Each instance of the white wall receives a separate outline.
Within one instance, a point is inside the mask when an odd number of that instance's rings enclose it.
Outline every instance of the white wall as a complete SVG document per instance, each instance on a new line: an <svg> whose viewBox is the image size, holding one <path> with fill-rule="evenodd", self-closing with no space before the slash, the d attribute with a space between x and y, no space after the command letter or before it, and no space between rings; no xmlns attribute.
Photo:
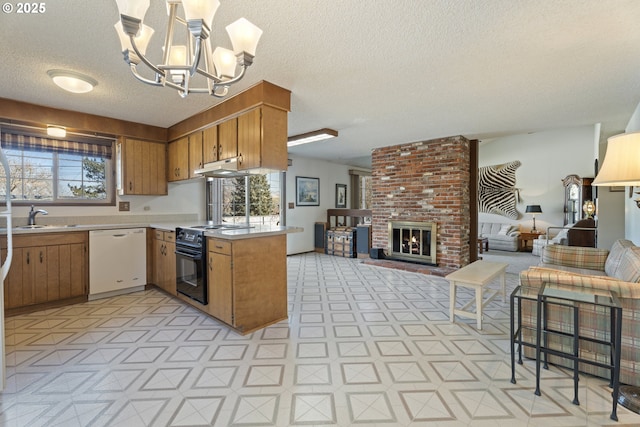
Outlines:
<svg viewBox="0 0 640 427"><path fill-rule="evenodd" d="M79 224L90 222L96 217L112 219L112 223L122 223L121 218L139 215L162 215L167 216L181 214L197 214L198 219L205 219L205 180L202 178L168 184L168 196L116 196L116 206L43 206L42 208L48 212L48 216L37 216L37 222L44 224L52 223ZM13 206L13 218L27 218L30 206ZM118 211L118 201L130 201L130 212L125 212Z"/></svg>
<svg viewBox="0 0 640 427"><path fill-rule="evenodd" d="M292 161L292 165L288 169L286 175L286 200L285 205L286 225L305 228L303 232L287 234L287 251L288 255L314 251L314 222L326 222L327 209L335 208L335 194L336 184L347 184L347 208L352 207L348 204L351 194L350 181L348 172L351 167L314 159L297 157L290 155L289 157ZM296 176L319 178L320 194L320 206L299 206L295 205L296 185ZM289 208L289 203L293 203L294 208Z"/></svg>
<svg viewBox="0 0 640 427"><path fill-rule="evenodd" d="M634 200L640 198L640 195L634 193L633 197L629 198L628 193L629 187L626 187L623 198L624 202L618 202L618 206L622 206L624 209L624 235L626 239L633 241L636 245L640 244L640 210L636 205ZM640 131L640 104L638 104L627 125L624 133L632 133ZM634 187L634 191L640 191L640 188Z"/></svg>
<svg viewBox="0 0 640 427"><path fill-rule="evenodd" d="M523 164L516 170L516 185L520 190L520 202L516 205L521 218L514 220L494 214L479 213L479 222L495 222L520 224L522 229L529 231L533 224L531 214L524 214L527 204L540 204L543 213L536 216L536 229L545 231L548 226L562 226L564 215L564 188L561 180L572 173L582 177L594 177L594 165L595 161L594 142L595 126L578 127L511 136L500 138L481 144L479 151L479 167L505 163L518 160Z"/></svg>

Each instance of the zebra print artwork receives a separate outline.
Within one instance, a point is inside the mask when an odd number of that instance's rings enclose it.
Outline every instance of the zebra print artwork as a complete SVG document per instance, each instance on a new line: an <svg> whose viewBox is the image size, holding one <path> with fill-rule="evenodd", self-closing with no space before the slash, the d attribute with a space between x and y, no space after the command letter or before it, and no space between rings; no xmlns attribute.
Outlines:
<svg viewBox="0 0 640 427"><path fill-rule="evenodd" d="M516 183L516 178L515 173L517 168L521 166L521 162L516 160L511 162L502 164L482 167L479 168L478 181L478 188L479 192L478 199L478 208L479 212L489 213L501 215L513 219L519 219L519 213L515 207L519 198L519 190L515 187Z"/></svg>

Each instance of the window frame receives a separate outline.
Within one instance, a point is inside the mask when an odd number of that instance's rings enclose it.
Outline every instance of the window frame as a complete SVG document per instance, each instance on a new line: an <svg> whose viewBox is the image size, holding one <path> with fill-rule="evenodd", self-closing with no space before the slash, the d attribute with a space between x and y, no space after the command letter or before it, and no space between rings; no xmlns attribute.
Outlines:
<svg viewBox="0 0 640 427"><path fill-rule="evenodd" d="M4 138L0 138L4 152L17 152L22 153L22 159L31 157L29 153L47 152L51 154L52 168L51 178L53 187L52 192L53 200L41 200L33 199L27 200L18 198L12 199L12 205L19 206L28 206L32 205L39 206L116 206L115 157L115 138L109 137L97 137L77 134L73 134L59 141L71 141L95 145L110 146L111 157L70 151L50 149L40 150L34 145L22 147L5 147ZM80 163L85 158L102 158L105 162L105 189L106 197L102 199L59 198L60 172L60 166L63 161L59 156L70 155L80 156ZM27 137L32 136L39 138L56 139L47 136L42 129L7 127L3 125L0 129L3 134L8 133Z"/></svg>

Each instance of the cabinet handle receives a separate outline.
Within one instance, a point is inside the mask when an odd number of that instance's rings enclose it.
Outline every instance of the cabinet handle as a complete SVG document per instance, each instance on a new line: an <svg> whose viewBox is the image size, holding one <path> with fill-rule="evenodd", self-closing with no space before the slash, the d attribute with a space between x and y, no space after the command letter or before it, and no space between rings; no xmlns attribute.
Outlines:
<svg viewBox="0 0 640 427"><path fill-rule="evenodd" d="M239 165L242 165L243 161L243 157L241 153L239 153L238 157L238 161Z"/></svg>
<svg viewBox="0 0 640 427"><path fill-rule="evenodd" d="M218 155L221 156L222 154L223 149L222 145L218 145Z"/></svg>
<svg viewBox="0 0 640 427"><path fill-rule="evenodd" d="M132 189L132 183L130 180L129 187L130 192Z"/></svg>
<svg viewBox="0 0 640 427"><path fill-rule="evenodd" d="M209 270L212 271L212 259L210 256L209 261Z"/></svg>
<svg viewBox="0 0 640 427"><path fill-rule="evenodd" d="M40 262L42 265L43 261L43 253L44 252L40 251Z"/></svg>
<svg viewBox="0 0 640 427"><path fill-rule="evenodd" d="M30 252L27 252L26 263L29 264L30 264Z"/></svg>

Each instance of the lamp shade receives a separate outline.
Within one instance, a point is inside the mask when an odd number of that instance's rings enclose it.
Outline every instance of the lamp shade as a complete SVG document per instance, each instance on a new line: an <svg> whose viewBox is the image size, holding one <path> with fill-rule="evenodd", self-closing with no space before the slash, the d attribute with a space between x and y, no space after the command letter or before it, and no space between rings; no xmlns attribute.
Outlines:
<svg viewBox="0 0 640 427"><path fill-rule="evenodd" d="M591 185L598 186L640 186L640 133L631 133L618 135L608 138L608 143L605 157L601 168Z"/></svg>
<svg viewBox="0 0 640 427"><path fill-rule="evenodd" d="M217 47L213 52L213 60L216 70L218 78L219 77L233 78L235 74L235 70L237 61L233 51L221 47Z"/></svg>
<svg viewBox="0 0 640 427"><path fill-rule="evenodd" d="M150 4L150 0L116 0L117 6L120 14L136 18L143 21L145 15L148 9Z"/></svg>
<svg viewBox="0 0 640 427"><path fill-rule="evenodd" d="M155 31L150 27L143 24L141 27L139 34L135 37L135 41L136 45L140 52L144 55L145 53L151 37ZM114 26L119 37L122 51L128 50L133 52L133 47L132 47L129 35L125 32L122 26L122 22L118 21Z"/></svg>
<svg viewBox="0 0 640 427"><path fill-rule="evenodd" d="M237 54L241 52L245 52L255 57L256 48L263 31L259 28L244 18L241 18L226 27L227 33L228 33L232 43L234 52Z"/></svg>
<svg viewBox="0 0 640 427"><path fill-rule="evenodd" d="M202 19L209 28L211 28L214 16L220 4L219 0L182 0L182 4L185 14L185 19L188 21L193 20Z"/></svg>
<svg viewBox="0 0 640 427"><path fill-rule="evenodd" d="M526 213L536 214L538 213L542 213L541 206L539 205L530 205L526 206Z"/></svg>

